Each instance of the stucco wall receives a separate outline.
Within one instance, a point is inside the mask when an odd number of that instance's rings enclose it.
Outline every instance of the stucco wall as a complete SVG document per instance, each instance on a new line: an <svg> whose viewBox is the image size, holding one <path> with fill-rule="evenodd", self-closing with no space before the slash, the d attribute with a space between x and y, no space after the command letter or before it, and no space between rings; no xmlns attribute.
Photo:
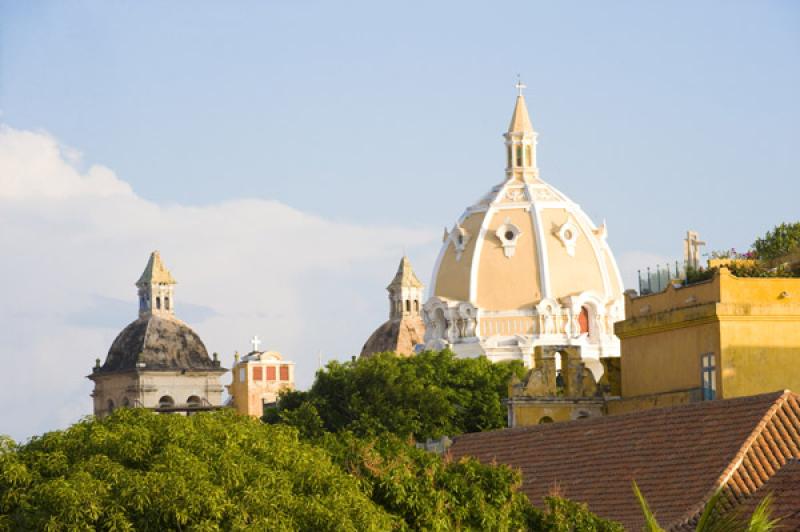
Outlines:
<svg viewBox="0 0 800 532"><path fill-rule="evenodd" d="M541 299L536 245L532 243L536 237L530 213L523 209L495 211L488 226L482 246L478 272L477 297L477 306L487 310L532 309ZM520 229L521 233L517 239L514 255L510 257L505 256L503 245L495 233L497 229L505 224L507 220Z"/></svg>

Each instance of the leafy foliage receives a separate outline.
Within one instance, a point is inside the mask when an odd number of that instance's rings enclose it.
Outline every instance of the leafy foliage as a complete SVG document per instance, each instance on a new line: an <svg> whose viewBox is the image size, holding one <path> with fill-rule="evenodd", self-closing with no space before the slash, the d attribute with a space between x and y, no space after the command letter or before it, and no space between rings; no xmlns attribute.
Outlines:
<svg viewBox="0 0 800 532"><path fill-rule="evenodd" d="M793 223L782 223L766 233L763 237L757 238L753 245L753 248L760 259L765 260L770 260L779 258L797 249L800 245L800 222Z"/></svg>
<svg viewBox="0 0 800 532"><path fill-rule="evenodd" d="M737 277L758 278L795 277L800 276L800 271L793 271L781 265L773 268L770 268L760 262L738 262L734 261L724 266L729 270L731 274ZM700 269L688 268L686 274L686 284L692 284L708 280L714 277L719 268Z"/></svg>
<svg viewBox="0 0 800 532"><path fill-rule="evenodd" d="M85 420L62 432L52 432L0 454L0 528L11 530L179 530L189 528L196 530L295 530L299 529L330 530L383 530L394 527L398 520L378 506L360 489L359 482L336 465L325 450L300 441L295 430L285 426L271 426L227 412L191 416L157 415L141 409L120 409L104 420Z"/></svg>
<svg viewBox="0 0 800 532"><path fill-rule="evenodd" d="M686 284L692 284L708 280L712 278L717 270L717 268L707 268L709 269L689 267L686 270Z"/></svg>
<svg viewBox="0 0 800 532"><path fill-rule="evenodd" d="M590 512L585 504L576 503L559 497L547 497L545 501L546 511L535 515L529 522L529 529L556 532L571 532L575 531L588 532L621 532L625 529L620 524L599 518Z"/></svg>
<svg viewBox="0 0 800 532"><path fill-rule="evenodd" d="M506 467L485 466L474 460L462 460L456 463L447 463L437 455L420 450L389 434L379 439L363 440L348 432L337 434L328 434L322 444L343 468L361 481L364 489L375 502L402 519L405 525L411 529L451 529L455 528L504 530L528 528L528 519L538 513L519 490L520 476Z"/></svg>
<svg viewBox="0 0 800 532"><path fill-rule="evenodd" d="M361 436L391 433L403 437L411 436L419 440L505 427L507 411L501 401L507 396L507 386L512 373L523 377L524 369L520 362L493 364L484 357L469 359L458 359L449 351L421 353L413 357L399 357L386 353L345 363L331 362L318 375L309 392L289 392L281 397L276 410L266 412L264 420L268 422L284 422L298 426L302 432L317 430L304 424L319 416L325 430L331 432L347 430Z"/></svg>
<svg viewBox="0 0 800 532"><path fill-rule="evenodd" d="M622 529L589 513L584 506L557 499L548 499L546 511L535 509L519 490L520 475L505 466L485 465L467 458L453 463L421 450L390 434L364 440L349 432L318 434L315 443L301 441L293 427L267 425L227 410L190 416L158 415L142 409L120 409L103 420L87 419L64 431L48 433L20 446L5 438L0 446L0 530L402 530L423 529L446 530L470 529L615 532Z"/></svg>

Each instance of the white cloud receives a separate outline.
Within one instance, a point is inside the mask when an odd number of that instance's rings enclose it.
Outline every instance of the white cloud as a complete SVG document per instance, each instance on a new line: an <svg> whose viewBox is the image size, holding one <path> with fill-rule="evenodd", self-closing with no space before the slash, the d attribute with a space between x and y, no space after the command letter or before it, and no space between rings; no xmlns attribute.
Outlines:
<svg viewBox="0 0 800 532"><path fill-rule="evenodd" d="M79 153L61 146L51 135L1 126L0 135L0 273L4 286L0 306L0 355L7 370L4 386L0 388L0 432L19 438L63 426L90 412L90 382L85 379L97 357L103 358L116 333L136 317L135 282L152 250L158 248L178 281L176 305L178 315L195 328L211 351L219 351L224 363L229 364L234 350L247 350L249 337L258 333L269 349L277 349L298 363L301 384L309 384L315 370L318 350L327 358L356 355L368 334L386 318L385 285L391 278L403 248L410 250L420 274L428 274L437 245L436 230L367 226L331 221L270 200L246 199L205 206L160 205L141 198L109 168L94 165L81 172Z"/></svg>

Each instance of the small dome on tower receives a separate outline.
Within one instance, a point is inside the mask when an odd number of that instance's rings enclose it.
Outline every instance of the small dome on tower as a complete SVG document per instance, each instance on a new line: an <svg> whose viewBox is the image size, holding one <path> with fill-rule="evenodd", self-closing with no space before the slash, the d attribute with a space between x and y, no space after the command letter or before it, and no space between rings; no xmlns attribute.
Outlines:
<svg viewBox="0 0 800 532"><path fill-rule="evenodd" d="M392 281L387 287L390 303L390 319L373 332L363 347L360 355L364 357L381 352L393 352L400 355L409 356L415 354L415 347L424 342L425 327L420 314L424 287L414 272L409 259L405 255L401 260L396 274Z"/></svg>

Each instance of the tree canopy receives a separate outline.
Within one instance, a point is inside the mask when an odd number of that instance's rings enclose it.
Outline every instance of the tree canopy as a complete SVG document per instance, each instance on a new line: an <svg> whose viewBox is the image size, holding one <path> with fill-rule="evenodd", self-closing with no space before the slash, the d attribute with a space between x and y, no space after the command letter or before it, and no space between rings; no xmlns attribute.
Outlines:
<svg viewBox="0 0 800 532"><path fill-rule="evenodd" d="M546 500L546 511L535 509L519 490L520 475L504 466L485 465L469 459L453 462L415 448L389 433L380 438L362 439L348 431L320 434L314 443L302 440L294 427L267 425L227 410L190 416L159 415L143 409L120 409L102 420L88 418L64 431L51 432L20 446L6 439L0 441L0 530L360 530L467 529L569 531L573 530L619 531L621 527L592 515L584 506L555 498Z"/></svg>
<svg viewBox="0 0 800 532"><path fill-rule="evenodd" d="M158 415L142 409L120 409L104 420L87 419L64 431L50 432L19 447L7 445L0 458L0 527L10 530L221 530L299 530L378 530L392 528L396 519L374 502L361 490L359 481L336 465L325 450L300 441L295 430L286 426L270 426L226 411L192 416Z"/></svg>
<svg viewBox="0 0 800 532"><path fill-rule="evenodd" d="M348 430L362 436L390 433L403 437L412 436L418 440L505 427L507 414L502 401L508 395L508 383L512 374L523 376L525 367L519 362L493 363L484 357L459 360L451 351L421 353L413 357L399 357L389 353L380 354L346 363L332 362L319 372L310 390L306 392L290 392L282 396L275 410L266 412L265 420L269 422L286 422L300 427L303 432L317 433L321 430L332 432Z"/></svg>
<svg viewBox="0 0 800 532"><path fill-rule="evenodd" d="M757 238L753 245L753 248L759 259L768 260L779 258L799 248L800 246L800 222L793 223L782 223L766 233L763 237Z"/></svg>

